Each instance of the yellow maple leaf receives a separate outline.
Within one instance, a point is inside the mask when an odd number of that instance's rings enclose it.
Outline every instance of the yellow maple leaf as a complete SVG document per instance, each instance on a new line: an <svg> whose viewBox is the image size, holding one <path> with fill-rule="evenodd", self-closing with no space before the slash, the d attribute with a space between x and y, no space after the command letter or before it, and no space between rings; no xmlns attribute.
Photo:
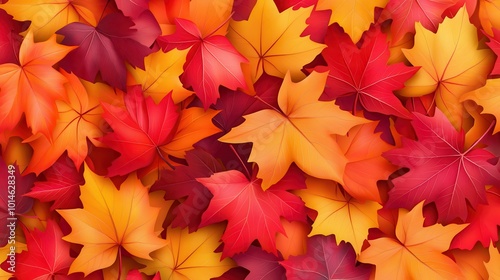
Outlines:
<svg viewBox="0 0 500 280"><path fill-rule="evenodd" d="M362 251L359 257L359 261L376 265L375 275L375 279L463 279L462 273L458 265L451 258L441 253L449 249L450 243L457 233L465 228L467 224L458 225L452 224L445 226L437 224L423 228L424 219L422 215L423 202L421 202L410 211L403 209L399 209L399 217L396 226L395 233L396 239L385 237L380 238L369 241L370 245L366 250Z"/></svg>
<svg viewBox="0 0 500 280"><path fill-rule="evenodd" d="M137 67L127 66L128 70L133 78L127 80L127 85L141 84L145 96L151 96L156 103L159 103L171 90L173 102L177 104L194 93L184 88L179 78L179 77L183 72L183 68L188 50L180 50L174 49L166 53L160 50L145 57L144 61L145 69L143 70Z"/></svg>
<svg viewBox="0 0 500 280"><path fill-rule="evenodd" d="M96 270L107 268L113 264L121 250L125 250L132 255L144 259L151 259L150 253L166 245L166 241L158 237L155 232L155 225L160 208L151 207L147 189L135 175L130 175L118 190L110 179L98 176L85 166L84 176L85 184L80 187L81 194L80 198L83 204L83 209L57 210L72 228L71 233L62 238L68 242L82 244L83 248L70 267L69 273L82 272L87 275Z"/></svg>
<svg viewBox="0 0 500 280"><path fill-rule="evenodd" d="M262 186L265 190L277 182L284 176L292 162L296 163L303 171L315 177L343 182L343 174L347 160L332 135L337 134L345 135L351 127L369 121L354 116L340 109L333 101L327 102L322 102L318 100L323 91L328 73L312 72L309 76L299 83L292 82L290 74L286 74L278 95L278 104L281 109L266 109L244 116L245 121L218 140L229 143L243 143L252 142L253 145L249 161L258 163L259 169L257 176L262 179Z"/></svg>
<svg viewBox="0 0 500 280"><path fill-rule="evenodd" d="M162 279L178 280L201 279L210 279L219 276L236 265L231 259L227 258L220 260L221 253L214 253L214 251L220 244L220 238L224 229L224 225L218 224L200 228L195 232L189 233L188 229L172 228L167 228L167 237L168 245L159 250L151 253L153 260L139 260L137 261L147 266L140 270L147 274L154 274L159 271Z"/></svg>
<svg viewBox="0 0 500 280"><path fill-rule="evenodd" d="M500 279L500 254L498 248L496 248L492 245L490 245L489 250L489 260L485 263L486 269L487 270L489 275L489 279Z"/></svg>
<svg viewBox="0 0 500 280"><path fill-rule="evenodd" d="M28 30L32 31L37 41L46 40L55 33L54 32L72 22L81 22L88 23L95 26L97 20L106 6L106 1L100 0L10 0L5 4L0 5L0 8L3 9L17 20L23 21L27 20L32 21Z"/></svg>
<svg viewBox="0 0 500 280"><path fill-rule="evenodd" d="M354 42L358 42L364 31L369 29L370 24L374 21L374 17L375 7L383 8L387 4L388 0L319 0L316 9L319 10L331 10L332 12L329 24L337 22L351 38Z"/></svg>
<svg viewBox="0 0 500 280"><path fill-rule="evenodd" d="M399 91L402 96L415 97L435 93L435 101L437 106L448 118L456 129L462 127L462 120L464 109L459 100L463 94L483 86L492 68L495 57L490 49L478 49L477 29L470 21L465 6L459 10L454 18L446 18L435 33L425 29L418 21L415 26L416 32L414 48L410 49L403 49L403 53L414 66L421 66L419 71L405 83L405 88Z"/></svg>
<svg viewBox="0 0 500 280"><path fill-rule="evenodd" d="M500 108L500 96L498 93L500 90L500 79L488 79L485 85L473 91L467 93L461 96L460 101L463 102L467 100L472 100L479 105L483 107L482 113L491 114L497 119L493 133L497 133L500 129L500 111L497 109Z"/></svg>
<svg viewBox="0 0 500 280"><path fill-rule="evenodd" d="M326 46L312 41L307 37L300 37L306 26L306 20L312 11L312 7L308 8L303 8L296 10L288 9L280 13L273 0L258 0L253 9L247 21L231 21L227 36L236 49L249 60L251 71L251 79L253 83L265 72L268 74L279 77L284 77L288 70L290 71L292 79L297 80L301 79L305 76L301 71L302 67L313 60Z"/></svg>
<svg viewBox="0 0 500 280"><path fill-rule="evenodd" d="M372 201L360 202L343 192L335 182L309 177L306 179L307 189L294 191L305 203L307 207L317 211L318 215L312 225L312 231L308 234L311 236L319 234L326 235L335 234L337 242L345 241L350 243L358 255L360 253L364 240L367 239L369 228L378 228L377 211L383 207L379 203Z"/></svg>

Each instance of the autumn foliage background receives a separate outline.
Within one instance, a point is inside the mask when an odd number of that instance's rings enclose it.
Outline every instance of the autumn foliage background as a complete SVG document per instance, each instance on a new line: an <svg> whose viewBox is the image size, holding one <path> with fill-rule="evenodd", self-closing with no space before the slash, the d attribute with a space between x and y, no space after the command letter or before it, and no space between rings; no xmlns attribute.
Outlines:
<svg viewBox="0 0 500 280"><path fill-rule="evenodd" d="M0 173L1 279L251 279L500 279L499 229L500 221L500 123L500 60L500 1L474 0L273 0L2 0L0 6ZM16 272L8 271L7 189L8 165L16 166Z"/></svg>

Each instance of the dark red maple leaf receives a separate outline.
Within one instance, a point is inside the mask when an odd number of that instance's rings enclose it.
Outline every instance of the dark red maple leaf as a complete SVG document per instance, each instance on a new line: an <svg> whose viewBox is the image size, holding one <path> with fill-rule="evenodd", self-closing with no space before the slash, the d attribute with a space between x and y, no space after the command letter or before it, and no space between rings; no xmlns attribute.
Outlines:
<svg viewBox="0 0 500 280"><path fill-rule="evenodd" d="M227 220L227 227L221 239L224 243L222 258L246 251L254 240L258 240L263 249L277 255L277 251L275 243L276 232L285 233L279 217L289 220L305 221L306 209L301 199L286 190L305 189L305 179L298 169L290 169L283 179L265 191L261 188L261 179L254 178L250 180L239 171L231 170L224 172L216 173L209 178L196 179L211 191L214 196L210 202L209 206L202 216L200 227Z"/></svg>
<svg viewBox="0 0 500 280"><path fill-rule="evenodd" d="M70 244L62 239L63 234L57 224L52 220L48 220L45 231L41 231L37 229L30 231L23 227L24 233L28 250L21 253L17 256L16 271L14 275L18 280L27 279L80 279L83 275L73 274L68 275L69 268L74 259L70 255Z"/></svg>
<svg viewBox="0 0 500 280"><path fill-rule="evenodd" d="M325 41L328 47L321 52L328 66L318 66L314 69L321 72L329 71L325 92L321 99L330 100L336 100L342 104L341 108L355 112L359 106L367 111L380 113L386 115L393 115L405 118L411 118L411 114L407 111L393 92L404 87L404 82L412 76L419 68L405 66L401 63L386 65L390 55L385 36L381 31L379 26L372 26L362 37L362 46L358 48L338 24L333 24L328 29ZM346 102L342 102L342 98L349 98L348 107L345 106Z"/></svg>
<svg viewBox="0 0 500 280"><path fill-rule="evenodd" d="M172 98L170 94L163 98L159 104L155 104L154 100L150 97L145 98L143 94L140 86L134 86L129 88L128 92L124 98L126 109L121 108L105 103L101 103L104 110L103 118L112 126L114 132L106 135L100 140L121 154L121 156L115 160L109 168L108 176L125 175L131 172L145 168L161 157L159 146L166 144L173 138L179 115L177 106L173 102Z"/></svg>
<svg viewBox="0 0 500 280"><path fill-rule="evenodd" d="M487 205L480 204L469 215L467 222L470 223L466 228L456 235L449 248L457 248L459 249L470 250L479 242L485 247L489 246L490 242L497 243L499 235L498 226L500 226L500 190L498 187L494 187L486 191Z"/></svg>
<svg viewBox="0 0 500 280"><path fill-rule="evenodd" d="M309 238L307 244L307 254L298 256L292 256L287 260L279 262L286 268L286 275L288 279L330 280L331 279L354 279L358 280L365 279L369 279L372 270L372 266L365 264L356 265L356 255L351 245L342 241L337 245L336 240L334 235L325 236L321 235L316 235Z"/></svg>
<svg viewBox="0 0 500 280"><path fill-rule="evenodd" d="M10 170L1 157L0 158L0 182L2 182L2 187L0 190L0 226L2 229L0 232L0 247L5 246L8 240L9 235L9 231L5 230L10 222L9 218L16 218L15 215L25 213L31 209L33 204L33 199L23 195L30 190L37 177L32 173L22 176L18 166L15 162L11 165L15 168ZM10 207L9 203L11 200L15 200L15 207ZM10 180L14 184L8 184ZM15 188L7 187L9 186L15 186ZM14 190L14 195L12 195L12 190Z"/></svg>
<svg viewBox="0 0 500 280"><path fill-rule="evenodd" d="M134 18L138 17L140 14L149 9L149 0L115 0L116 5L118 9L122 11L124 15Z"/></svg>
<svg viewBox="0 0 500 280"><path fill-rule="evenodd" d="M250 271L248 275L244 280L261 280L265 279L282 280L286 280L285 270L279 263L280 259L274 255L264 251L260 248L255 246L250 246L248 250L245 253L236 255L233 258L239 266L243 267Z"/></svg>
<svg viewBox="0 0 500 280"><path fill-rule="evenodd" d="M73 162L67 155L63 155L48 169L43 174L45 175L46 181L39 181L35 182L34 186L26 196L38 199L43 202L54 201L50 211L57 209L80 208L83 207L79 198L80 194L80 185L83 185L85 182L83 178L83 167L78 171Z"/></svg>
<svg viewBox="0 0 500 280"><path fill-rule="evenodd" d="M396 165L409 168L409 172L392 180L394 187L389 193L389 198L386 207L400 207L411 209L420 202L425 200L425 205L434 202L438 211L438 222L449 223L457 218L464 222L467 217L467 200L473 208L479 203L486 204L486 196L485 185L498 183L500 179L500 173L494 165L489 162L495 158L493 154L483 148L475 148L481 139L477 140L470 148L464 149L465 134L463 130L457 132L446 117L440 110L436 109L434 117L427 117L418 113L414 113L414 118L412 122L418 141L402 137L402 148L391 150L382 155Z"/></svg>
<svg viewBox="0 0 500 280"><path fill-rule="evenodd" d="M190 231L195 231L200 223L201 216L209 204L212 194L200 183L195 179L209 177L215 173L220 172L225 170L223 166L210 154L200 149L195 149L186 153L187 166L178 166L173 170L164 170L160 179L151 186L151 191L161 190L165 190L165 199L169 200L186 198L180 204L171 211L174 217L172 224L173 227L179 227L183 228L189 226Z"/></svg>
<svg viewBox="0 0 500 280"><path fill-rule="evenodd" d="M26 21L22 22L12 19L14 18L6 12L0 8L0 64L9 63L17 63L18 61L19 48L24 37L18 34L24 31L28 28L29 24L30 23Z"/></svg>
<svg viewBox="0 0 500 280"><path fill-rule="evenodd" d="M392 0L387 3L382 13L380 20L392 19L391 30L393 42L398 42L407 33L415 33L415 23L419 22L427 29L436 32L439 24L443 21L442 14L449 8L453 6L457 3L457 0Z"/></svg>
<svg viewBox="0 0 500 280"><path fill-rule="evenodd" d="M220 96L213 108L221 112L212 119L217 127L221 129L221 132L202 140L195 145L209 152L216 158L220 159L227 169L236 169L240 171L251 170L251 163L247 162L251 149L251 144L229 144L218 141L218 138L229 132L232 128L237 126L244 122L243 116L256 112L263 109L278 108L277 98L283 79L272 76L265 73L254 83L255 95L251 96L240 91L235 91L224 88L220 89Z"/></svg>
<svg viewBox="0 0 500 280"><path fill-rule="evenodd" d="M493 36L491 36L487 34L486 35L490 40L490 41L486 43L493 51L497 56L497 58L493 69L491 72L491 75L500 75L500 60L498 57L500 57L500 30L493 28Z"/></svg>
<svg viewBox="0 0 500 280"><path fill-rule="evenodd" d="M205 110L219 98L219 86L222 85L230 89L245 88L246 85L240 64L249 61L237 51L226 37L219 35L208 35L204 38L197 26L192 22L185 19L175 18L176 31L173 35L162 36L157 39L164 52L166 52L175 48L180 50L190 48L184 66L184 72L180 80L188 87L192 87L202 102Z"/></svg>
<svg viewBox="0 0 500 280"><path fill-rule="evenodd" d="M138 29L135 22L130 18L125 16L120 12L115 12L107 15L100 21L96 27L77 22L71 23L60 29L56 33L64 36L62 44L79 47L72 51L60 62L60 66L68 72L73 72L81 78L89 81L94 82L99 71L103 80L113 86L125 91L126 85L126 66L124 62L127 62L134 66L144 69L144 57L151 53L150 47L156 38L160 33L159 24L153 19L145 26L141 25L141 30ZM148 32L141 32L145 30Z"/></svg>

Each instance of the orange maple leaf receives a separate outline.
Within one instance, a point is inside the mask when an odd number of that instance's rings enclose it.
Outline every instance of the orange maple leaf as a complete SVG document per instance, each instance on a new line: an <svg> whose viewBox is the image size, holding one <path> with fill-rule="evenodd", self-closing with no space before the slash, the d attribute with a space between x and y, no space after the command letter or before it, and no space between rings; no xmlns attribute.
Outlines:
<svg viewBox="0 0 500 280"><path fill-rule="evenodd" d="M57 44L55 35L48 40L40 43L34 43L33 35L30 31L24 39L21 45L19 55L19 64L8 63L0 65L0 129L11 129L15 127L21 118L23 113L25 114L27 123L32 129L33 134L40 132L50 138L51 132L54 129L57 117L57 113L56 100L64 100L66 97L66 91L64 85L66 78L52 67L68 53L75 48Z"/></svg>
<svg viewBox="0 0 500 280"><path fill-rule="evenodd" d="M410 211L403 209L399 209L399 217L396 225L395 234L396 238L384 237L369 241L370 247L360 253L359 261L376 265L375 279L459 279L463 278L462 273L458 265L450 258L442 253L448 250L451 241L457 233L464 229L467 225L462 225L452 224L445 226L437 224L423 228L424 219L422 215L423 202L421 202Z"/></svg>
<svg viewBox="0 0 500 280"><path fill-rule="evenodd" d="M126 181L122 183L118 191L111 180L94 174L86 165L84 175L85 183L80 189L81 193L80 198L83 204L83 209L57 210L60 215L67 221L72 228L72 233L62 238L67 241L84 245L81 252L71 265L68 273L82 272L86 275L97 270L106 268L114 264L117 257L124 249L132 255L141 258L151 260L150 253L166 245L166 241L158 237L155 231L155 225L160 209L150 206L148 191L142 184L135 175L130 175Z"/></svg>
<svg viewBox="0 0 500 280"><path fill-rule="evenodd" d="M351 127L369 121L354 116L342 110L332 102L322 102L318 100L323 91L328 73L313 72L300 83L293 83L289 73L286 76L279 92L278 101L281 112L278 108L266 109L244 116L245 122L219 139L223 142L234 143L242 143L253 142L252 151L248 161L255 162L259 165L258 177L263 179L262 186L265 190L277 182L284 176L292 162L296 163L303 171L315 177L343 182L343 175L347 159L332 135L337 134L345 135Z"/></svg>

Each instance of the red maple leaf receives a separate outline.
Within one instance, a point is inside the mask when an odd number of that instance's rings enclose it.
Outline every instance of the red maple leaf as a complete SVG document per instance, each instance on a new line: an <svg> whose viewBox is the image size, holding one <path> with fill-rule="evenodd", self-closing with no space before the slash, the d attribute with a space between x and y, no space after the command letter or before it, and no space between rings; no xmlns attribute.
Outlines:
<svg viewBox="0 0 500 280"><path fill-rule="evenodd" d="M490 40L491 41L486 43L493 51L497 56L497 57L494 67L491 73L491 75L500 75L500 60L498 57L500 57L500 30L493 28L493 35L495 36L491 36L487 34L486 35Z"/></svg>
<svg viewBox="0 0 500 280"><path fill-rule="evenodd" d="M0 64L9 63L17 63L18 59L19 52L19 48L23 39L23 38L19 33L24 31L29 27L29 22L21 22L13 19L13 17L6 12L0 8Z"/></svg>
<svg viewBox="0 0 500 280"><path fill-rule="evenodd" d="M208 178L196 179L211 191L214 196L210 202L208 209L203 213L200 227L227 220L227 226L222 238L224 245L222 258L246 251L254 240L258 240L264 250L278 255L275 243L276 232L285 233L279 217L283 217L290 221L305 221L305 206L301 199L286 190L305 189L305 177L296 169L291 169L282 180L265 191L261 188L261 179L253 178L249 181L241 172L233 170L217 173Z"/></svg>
<svg viewBox="0 0 500 280"><path fill-rule="evenodd" d="M186 153L187 166L178 166L173 170L164 170L160 179L151 186L151 191L161 190L165 190L165 199L169 200L186 198L180 204L171 210L174 217L172 224L173 227L179 227L183 228L189 226L190 231L195 231L200 223L203 212L208 207L212 194L200 183L195 179L200 178L209 177L215 173L226 170L211 154L199 149L195 149Z"/></svg>
<svg viewBox="0 0 500 280"><path fill-rule="evenodd" d="M274 255L263 251L261 248L254 246L250 246L248 250L245 253L236 255L233 258L239 266L244 267L251 272L246 276L245 280L255 280L270 279L277 280L286 279L285 274L285 270L279 263L280 259Z"/></svg>
<svg viewBox="0 0 500 280"><path fill-rule="evenodd" d="M34 186L26 196L38 199L43 202L54 201L53 205L51 207L51 211L58 209L80 208L83 207L79 198L80 194L80 185L84 185L83 173L83 169L77 170L72 160L66 155L59 158L52 166L43 173L45 175L46 181L39 181L35 182Z"/></svg>
<svg viewBox="0 0 500 280"><path fill-rule="evenodd" d="M57 224L52 220L48 220L46 229L43 232L37 229L30 231L23 227L23 229L26 240L28 251L24 251L17 256L16 271L14 275L18 279L80 279L83 275L74 274L68 275L69 268L74 259L70 255L70 244L62 239L63 235Z"/></svg>
<svg viewBox="0 0 500 280"><path fill-rule="evenodd" d="M278 8L279 11L281 12L285 10L293 7L294 11L300 8L308 7L317 4L318 0L275 0L275 3Z"/></svg>
<svg viewBox="0 0 500 280"><path fill-rule="evenodd" d="M201 100L205 109L215 102L219 96L218 88L221 85L234 90L238 88L246 88L246 83L241 68L241 64L249 61L237 51L226 37L219 35L208 35L203 37L197 26L192 22L185 19L175 18L176 31L173 35L162 36L158 38L158 42L165 52L169 51L176 48L180 50L190 48L184 66L184 73L180 79L187 87L191 86Z"/></svg>
<svg viewBox="0 0 500 280"><path fill-rule="evenodd" d="M467 222L470 223L466 228L456 235L451 244L450 248L457 248L471 251L478 241L485 247L489 247L490 242L497 243L499 235L498 226L500 226L500 190L498 187L494 187L486 191L487 205L480 204L469 215Z"/></svg>
<svg viewBox="0 0 500 280"><path fill-rule="evenodd" d="M130 18L125 16L121 12L116 12L107 15L100 21L96 27L77 22L71 23L60 29L56 33L64 36L62 44L79 47L72 51L60 62L60 66L67 71L75 73L79 77L89 81L94 82L99 71L102 79L112 86L125 90L126 86L126 66L124 62L128 62L132 65L144 69L144 57L151 53L150 45L152 45L157 36L160 35L160 30L157 22L153 20L146 26L141 25L141 30L137 29L136 23ZM145 29L148 32L140 32Z"/></svg>
<svg viewBox="0 0 500 280"><path fill-rule="evenodd" d="M386 115L393 115L405 118L411 118L411 114L407 111L393 92L404 87L404 82L412 76L419 68L405 66L401 63L386 65L390 55L385 36L381 31L379 26L373 26L362 36L362 46L358 48L338 24L333 24L328 29L325 41L328 47L321 52L328 66L319 66L314 69L320 72L329 71L328 78L323 98L330 100L337 99L339 103L346 104L340 99L348 97L348 108L340 107L345 110L356 111L359 106L368 111L380 113Z"/></svg>
<svg viewBox="0 0 500 280"><path fill-rule="evenodd" d="M292 256L287 260L279 262L286 268L286 275L288 279L354 279L358 280L365 279L369 279L372 270L372 266L366 264L356 265L356 255L352 246L348 243L342 241L337 245L336 240L334 235L325 236L321 235L316 235L309 238L307 244L307 254L298 256Z"/></svg>
<svg viewBox="0 0 500 280"><path fill-rule="evenodd" d="M393 180L394 187L389 193L389 198L386 207L402 207L410 209L425 199L425 205L434 202L437 208L439 221L446 223L452 222L456 217L463 221L467 218L467 200L473 208L479 203L486 204L486 198L485 185L498 183L500 179L500 173L490 161L496 157L486 149L476 148L481 139L477 140L470 148L464 149L465 134L463 130L457 132L443 113L436 108L435 117L427 117L418 113L414 113L414 119L411 124L415 130L418 141L402 138L402 148L395 149L384 153L383 156L390 160L393 164L409 168L409 172Z"/></svg>
<svg viewBox="0 0 500 280"><path fill-rule="evenodd" d="M104 136L101 141L120 153L122 155L113 162L109 169L109 176L124 175L139 169L146 168L156 160L158 161L162 155L159 147L169 142L174 136L179 115L177 106L174 104L170 94L163 98L157 105L150 96L145 99L140 86L134 86L129 88L128 92L124 98L126 108L124 109L106 103L102 103L104 111L103 117L112 127L114 132Z"/></svg>
<svg viewBox="0 0 500 280"><path fill-rule="evenodd" d="M391 0L385 7L381 15L380 20L392 19L391 30L393 42L398 42L407 33L415 33L415 23L419 22L427 29L433 32L436 32L439 24L443 21L443 13L449 8L454 6L457 2L457 0ZM463 3L459 6L462 7Z"/></svg>

